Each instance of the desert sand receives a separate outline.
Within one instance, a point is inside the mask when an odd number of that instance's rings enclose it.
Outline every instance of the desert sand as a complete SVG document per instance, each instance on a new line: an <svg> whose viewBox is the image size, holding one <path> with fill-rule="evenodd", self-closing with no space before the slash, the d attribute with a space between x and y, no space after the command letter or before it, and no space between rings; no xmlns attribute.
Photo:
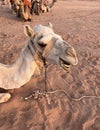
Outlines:
<svg viewBox="0 0 100 130"><path fill-rule="evenodd" d="M27 24L32 27L39 24L47 25L48 21L52 23L55 32L60 35L70 44L75 48L79 61L78 65L71 67L70 71L66 72L55 65L49 63L47 70L48 90L62 90L60 91L49 95L51 101L49 105L46 98L42 96L38 101L32 98L25 100L25 96L26 97L32 94L34 90L40 89L43 90L45 86L44 69L41 70L41 75L39 76L34 75L29 82L20 88L15 90L11 91L12 97L8 102L0 104L0 130L100 130L100 0L86 0L79 1L73 0L69 1L65 0L63 1L58 1L55 5L50 12L43 14L39 16L33 15L32 18L32 22L25 22L15 16L8 5L0 7L0 63L11 64L15 62L19 55L23 47L26 43L28 39L25 35L23 30L23 26ZM64 93L66 91L67 95Z"/></svg>

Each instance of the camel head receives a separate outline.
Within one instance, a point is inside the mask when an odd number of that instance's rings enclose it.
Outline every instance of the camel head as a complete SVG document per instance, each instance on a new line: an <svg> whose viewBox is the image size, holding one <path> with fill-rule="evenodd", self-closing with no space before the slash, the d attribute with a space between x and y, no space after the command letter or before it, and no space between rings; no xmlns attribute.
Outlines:
<svg viewBox="0 0 100 130"><path fill-rule="evenodd" d="M25 33L33 42L38 51L42 53L41 54L47 61L51 61L65 70L68 70L69 67L73 65L77 65L78 61L76 54L75 49L65 41L58 35L55 35L55 33L51 35L52 34L43 35L45 34L34 32L34 29L31 29L30 26L25 26ZM48 32L49 30L48 28L49 28L51 27L48 27L47 26Z"/></svg>

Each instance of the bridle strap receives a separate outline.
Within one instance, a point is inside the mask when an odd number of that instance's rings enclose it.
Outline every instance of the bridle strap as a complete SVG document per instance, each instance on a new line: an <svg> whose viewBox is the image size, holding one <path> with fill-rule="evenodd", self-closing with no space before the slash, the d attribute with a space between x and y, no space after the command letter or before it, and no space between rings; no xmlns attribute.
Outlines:
<svg viewBox="0 0 100 130"><path fill-rule="evenodd" d="M38 49L35 47L34 43L30 38L30 43L32 44L28 44L28 47L30 51L32 56L36 56L34 55L37 54L39 58L43 61L43 65L45 66L46 62L44 56L43 58L42 53L40 53ZM35 60L37 60L36 58Z"/></svg>
<svg viewBox="0 0 100 130"><path fill-rule="evenodd" d="M33 51L32 51L30 46L28 44L28 49L29 49L32 56L34 56L34 55Z"/></svg>
<svg viewBox="0 0 100 130"><path fill-rule="evenodd" d="M29 40L30 44L28 44L28 47L33 57L36 51L36 48L32 40L30 38L30 42Z"/></svg>
<svg viewBox="0 0 100 130"><path fill-rule="evenodd" d="M42 55L37 49L34 44L34 42L30 39L31 44L28 45L28 47L33 57L34 56L36 52L38 56L41 60L42 60L43 64L45 71L44 69L45 73L44 71L45 75L44 74L45 78L45 91L47 91L47 66L48 68L46 61L46 60ZM35 60L37 60L36 58ZM37 61L36 62L37 64Z"/></svg>

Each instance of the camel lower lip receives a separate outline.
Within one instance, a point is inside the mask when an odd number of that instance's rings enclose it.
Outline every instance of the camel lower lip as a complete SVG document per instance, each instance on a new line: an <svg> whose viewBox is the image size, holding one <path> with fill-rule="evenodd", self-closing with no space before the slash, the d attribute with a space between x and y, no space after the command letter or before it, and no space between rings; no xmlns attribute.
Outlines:
<svg viewBox="0 0 100 130"><path fill-rule="evenodd" d="M58 59L60 60L60 65L64 70L68 70L70 68L70 64L62 59L63 58Z"/></svg>

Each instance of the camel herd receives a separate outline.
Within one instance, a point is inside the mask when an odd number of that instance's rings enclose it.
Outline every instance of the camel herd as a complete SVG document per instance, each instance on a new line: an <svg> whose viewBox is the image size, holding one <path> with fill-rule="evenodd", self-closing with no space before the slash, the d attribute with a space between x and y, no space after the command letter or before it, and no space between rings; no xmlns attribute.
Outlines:
<svg viewBox="0 0 100 130"><path fill-rule="evenodd" d="M33 14L38 15L40 15L42 13L50 11L50 9L53 7L54 3L58 0L52 0L52 2L49 2L49 0L9 0L9 2L11 6L12 12L18 17L24 20L25 21L31 21L31 18ZM5 0L1 0L4 2L5 2ZM6 2L7 4L8 0Z"/></svg>

